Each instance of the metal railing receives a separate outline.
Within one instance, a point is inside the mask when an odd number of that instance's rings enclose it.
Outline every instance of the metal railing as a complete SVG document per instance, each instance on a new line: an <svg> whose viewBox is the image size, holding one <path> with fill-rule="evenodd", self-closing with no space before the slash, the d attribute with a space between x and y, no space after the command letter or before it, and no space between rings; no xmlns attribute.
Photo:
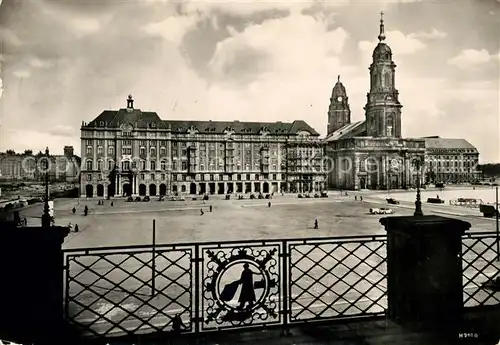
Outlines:
<svg viewBox="0 0 500 345"><path fill-rule="evenodd" d="M285 327L307 322L380 316L384 315L387 308L387 296L386 235L302 239L266 240L173 244L65 250L65 317L87 336L108 337L170 331L196 333L228 329L263 328L275 325ZM498 275L500 266L495 248L497 234L493 232L465 233L462 239L462 251L461 255L463 275L464 307L469 308L500 304L500 293L485 287L484 283Z"/></svg>
<svg viewBox="0 0 500 345"><path fill-rule="evenodd" d="M65 309L66 319L80 329L84 335L104 337L171 331L194 333L227 329L265 327L276 325L285 326L302 322L382 315L386 308L386 236L352 236L332 238L275 240L142 246L65 250L66 272Z"/></svg>
<svg viewBox="0 0 500 345"><path fill-rule="evenodd" d="M500 263L497 259L498 255L496 247L497 241L497 236L496 232L477 232L475 233L466 233L462 238L462 256L463 278L464 302L464 307L481 307L500 304L500 292L488 288L485 284L489 282L494 278L499 276L500 270Z"/></svg>

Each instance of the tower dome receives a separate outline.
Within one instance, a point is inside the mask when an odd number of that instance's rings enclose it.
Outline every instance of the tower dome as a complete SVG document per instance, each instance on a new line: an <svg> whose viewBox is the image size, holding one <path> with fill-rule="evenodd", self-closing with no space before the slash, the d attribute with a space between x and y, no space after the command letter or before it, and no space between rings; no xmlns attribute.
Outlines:
<svg viewBox="0 0 500 345"><path fill-rule="evenodd" d="M346 90L344 86L340 80L340 76L339 74L338 79L332 90L332 98L335 98L339 96L346 96Z"/></svg>
<svg viewBox="0 0 500 345"><path fill-rule="evenodd" d="M380 32L378 37L379 41L373 52L372 57L375 60L382 60L391 61L392 57L392 53L391 49L384 41L386 38L385 34L385 30L383 16L384 12L381 12L380 27Z"/></svg>

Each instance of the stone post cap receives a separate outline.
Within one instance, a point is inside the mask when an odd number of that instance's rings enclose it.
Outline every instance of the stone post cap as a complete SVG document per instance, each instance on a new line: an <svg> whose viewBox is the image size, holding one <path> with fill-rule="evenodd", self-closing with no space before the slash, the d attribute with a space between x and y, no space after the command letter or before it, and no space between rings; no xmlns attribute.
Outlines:
<svg viewBox="0 0 500 345"><path fill-rule="evenodd" d="M403 231L405 230L422 232L427 231L446 231L463 234L463 233L471 228L471 223L457 219L434 215L425 215L423 216L407 216L385 217L380 219L380 223L386 228L386 231L396 230Z"/></svg>

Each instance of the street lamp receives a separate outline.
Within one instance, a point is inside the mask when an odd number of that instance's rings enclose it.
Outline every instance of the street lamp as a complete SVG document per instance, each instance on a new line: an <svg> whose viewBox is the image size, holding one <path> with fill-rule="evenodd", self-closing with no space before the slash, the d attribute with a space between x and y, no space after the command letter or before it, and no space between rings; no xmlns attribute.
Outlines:
<svg viewBox="0 0 500 345"><path fill-rule="evenodd" d="M42 227L50 227L51 219L50 215L49 198L49 153L48 146L45 151L46 160L45 171L45 194L44 211L42 217L41 216L42 222Z"/></svg>
<svg viewBox="0 0 500 345"><path fill-rule="evenodd" d="M420 174L419 176L420 169L422 162L420 158L415 158L412 163L415 167L417 171L417 191L415 205L415 209L414 216L423 216L422 208L421 205L420 184Z"/></svg>

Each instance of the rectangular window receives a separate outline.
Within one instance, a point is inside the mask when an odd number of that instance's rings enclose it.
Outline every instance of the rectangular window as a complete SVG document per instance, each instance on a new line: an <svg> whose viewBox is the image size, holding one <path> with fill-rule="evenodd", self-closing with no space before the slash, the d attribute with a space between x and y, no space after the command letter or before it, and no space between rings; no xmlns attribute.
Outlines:
<svg viewBox="0 0 500 345"><path fill-rule="evenodd" d="M161 174L161 180L164 181L165 179L165 174Z"/></svg>
<svg viewBox="0 0 500 345"><path fill-rule="evenodd" d="M246 180L250 180L250 174L246 174Z"/></svg>
<svg viewBox="0 0 500 345"><path fill-rule="evenodd" d="M182 161L182 170L187 170L188 166L187 161Z"/></svg>
<svg viewBox="0 0 500 345"><path fill-rule="evenodd" d="M87 181L91 181L92 179L92 175L91 174L87 174Z"/></svg>
<svg viewBox="0 0 500 345"><path fill-rule="evenodd" d="M86 151L87 155L91 155L92 153L92 147L90 146L88 146Z"/></svg>
<svg viewBox="0 0 500 345"><path fill-rule="evenodd" d="M98 146L97 151L98 154L102 154L103 152L103 147L102 146Z"/></svg>
<svg viewBox="0 0 500 345"><path fill-rule="evenodd" d="M151 174L150 177L151 180L154 180L155 178L155 174Z"/></svg>
<svg viewBox="0 0 500 345"><path fill-rule="evenodd" d="M172 179L173 181L177 181L177 174L172 174Z"/></svg>

